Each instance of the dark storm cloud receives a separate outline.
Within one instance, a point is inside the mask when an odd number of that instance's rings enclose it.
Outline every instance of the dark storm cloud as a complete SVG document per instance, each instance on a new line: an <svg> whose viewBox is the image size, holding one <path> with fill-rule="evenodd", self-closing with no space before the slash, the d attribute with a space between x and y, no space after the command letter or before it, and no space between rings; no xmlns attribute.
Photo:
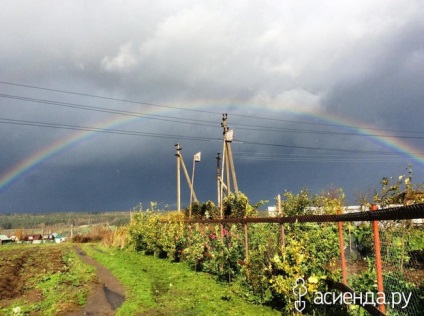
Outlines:
<svg viewBox="0 0 424 316"><path fill-rule="evenodd" d="M73 1L66 4L54 2L6 1L0 13L0 81L13 82L49 88L205 111L195 112L80 96L0 84L0 93L97 107L171 116L171 121L142 118L112 128L148 133L167 134L166 138L98 134L83 139L47 160L0 193L0 211L22 210L34 207L35 211L50 210L91 209L95 210L127 208L136 203L154 200L171 205L175 202L175 142L182 142L184 159L190 172L193 154L201 150L204 158L197 167L196 184L200 200L215 199L215 154L222 150L222 144L213 140L221 137L220 113L229 112L229 126L235 128L237 142L233 144L235 156L244 157L250 154L254 160L235 159L241 189L255 200L271 198L285 189L296 190L307 184L318 192L331 184L349 189L368 187L382 176L402 173L405 163L375 165L313 162L313 158L325 153L318 150L310 151L292 146L370 150L374 144L363 138L312 133L258 131L256 126L339 132L338 128L259 120L257 116L316 123L328 113L350 120L387 129L421 129L423 91L419 83L423 81L424 49L420 36L424 29L424 6L416 1L361 1L357 2L323 1L305 1L279 3L272 1L233 3L222 2L204 3L185 1L179 3L134 1L119 5L112 1ZM93 127L112 118L111 114L40 103L21 101L2 97L0 101L0 117ZM2 150L0 176L19 162L76 131L0 124ZM264 155L307 155L307 162L260 161L257 156ZM178 136L205 137L210 141L190 140ZM289 147L261 146L257 143L282 144ZM182 118L198 124L185 124L174 122ZM422 145L418 139L414 141L418 149ZM116 120L125 117L114 114ZM388 150L381 145L377 150ZM189 194L184 186L184 197Z"/></svg>

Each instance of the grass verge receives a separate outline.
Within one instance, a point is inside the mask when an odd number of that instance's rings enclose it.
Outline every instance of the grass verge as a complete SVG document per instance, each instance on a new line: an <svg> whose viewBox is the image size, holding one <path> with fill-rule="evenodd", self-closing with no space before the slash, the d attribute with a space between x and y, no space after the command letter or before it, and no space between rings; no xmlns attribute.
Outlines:
<svg viewBox="0 0 424 316"><path fill-rule="evenodd" d="M278 311L262 306L250 304L232 293L227 285L217 283L214 277L205 273L194 272L183 263L174 263L133 252L107 248L97 245L83 245L83 249L92 257L102 264L121 280L126 289L126 299L123 305L117 310L117 315L179 315L183 316L198 315L280 315Z"/></svg>

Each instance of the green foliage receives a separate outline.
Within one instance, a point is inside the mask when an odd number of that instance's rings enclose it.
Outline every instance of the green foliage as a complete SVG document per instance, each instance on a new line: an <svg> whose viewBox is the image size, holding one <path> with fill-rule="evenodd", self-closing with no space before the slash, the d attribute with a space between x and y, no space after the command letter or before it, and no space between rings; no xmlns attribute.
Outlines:
<svg viewBox="0 0 424 316"><path fill-rule="evenodd" d="M257 216L257 209L250 205L247 196L240 192L236 193L231 193L226 197L224 198L223 203L224 217L232 217L236 218L251 217Z"/></svg>
<svg viewBox="0 0 424 316"><path fill-rule="evenodd" d="M249 249L249 255L245 257L245 227L241 224L223 227L218 225L212 227L200 224L187 226L178 220L185 218L178 214L162 213L152 208L146 211L139 210L135 215L128 231L136 249L161 255L173 261L185 260L193 270L208 272L231 284L231 291L254 303L272 305L287 314L293 313L294 300L293 289L299 277L305 280L308 292L305 298L308 303L304 315L344 315L348 312L340 306L314 306L312 299L316 291L327 292L327 280L341 281L341 273L335 266L340 257L337 225L333 223L302 223L284 224L285 232L285 246L280 245L281 226L277 224L249 224L247 229ZM281 205L284 216L294 216L314 214L334 214L344 206L345 195L341 189L331 189L318 195L311 195L305 187L297 194L285 192ZM401 225L395 223L390 227L385 227L382 237L393 242L388 258L400 263L401 269L407 264L409 253L412 249L422 250L422 231L416 232L411 225ZM231 194L223 200L224 217L242 218L248 216L256 216L258 204L251 207L245 194ZM370 222L348 227L362 256L373 255L373 238ZM369 269L360 275L352 277L349 282L355 290L365 292L375 288L376 279L372 261L368 258ZM196 203L192 205L192 218L220 218L219 210L209 201L204 204ZM350 308L348 313L361 313L361 309Z"/></svg>
<svg viewBox="0 0 424 316"><path fill-rule="evenodd" d="M220 218L220 211L218 210L213 202L213 201L208 201L204 203L202 203L196 201L192 203L191 214L191 218L194 219L201 219ZM185 208L185 213L186 217L189 217L189 208Z"/></svg>
<svg viewBox="0 0 424 316"><path fill-rule="evenodd" d="M337 214L337 211L342 210L344 206L345 202L345 195L342 189L329 188L331 189L325 191L318 195L315 195L312 200L313 205L319 209L321 214Z"/></svg>
<svg viewBox="0 0 424 316"><path fill-rule="evenodd" d="M228 230L224 228L222 232L223 236L219 237L222 233L218 231L218 226L215 227L215 233L210 234L209 237L210 241L206 246L210 255L203 263L204 271L210 272L217 275L220 280L227 280L229 283L240 271L239 259L243 257L244 251L242 243L242 239L237 229L236 225L232 225Z"/></svg>
<svg viewBox="0 0 424 316"><path fill-rule="evenodd" d="M420 203L424 203L424 194L422 191L424 184L413 184L413 177L412 166L408 165L406 169L408 175L401 175L396 179L392 177L383 177L380 183L381 186L380 191L374 190L373 202L379 204L383 207L387 206L391 204L403 204L408 205Z"/></svg>
<svg viewBox="0 0 424 316"><path fill-rule="evenodd" d="M294 194L290 192L285 192L284 197L285 199L281 201L281 206L284 216L295 216L312 214L312 210L309 208L312 204L310 194L308 188L303 188L298 194Z"/></svg>
<svg viewBox="0 0 424 316"><path fill-rule="evenodd" d="M294 284L298 278L304 278L307 282L308 293L305 298L310 303L314 292L319 291L325 292L327 289L325 280L329 277L336 278L330 271L334 266L336 261L339 257L337 232L332 225L306 224L308 225L293 224L288 226L288 236L286 246L279 251L271 260L272 274L271 282L273 291L275 295L285 302L285 309L288 313L293 305L294 296L291 295Z"/></svg>
<svg viewBox="0 0 424 316"><path fill-rule="evenodd" d="M350 226L351 228L351 232L354 238L354 242L357 246L357 249L362 257L366 257L373 254L374 250L374 241L372 232L372 228L369 222L362 222L358 225L354 225Z"/></svg>

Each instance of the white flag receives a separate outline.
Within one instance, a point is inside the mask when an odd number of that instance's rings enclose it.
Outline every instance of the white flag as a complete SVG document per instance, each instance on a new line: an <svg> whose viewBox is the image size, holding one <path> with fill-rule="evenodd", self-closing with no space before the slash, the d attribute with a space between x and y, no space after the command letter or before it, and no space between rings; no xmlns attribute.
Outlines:
<svg viewBox="0 0 424 316"><path fill-rule="evenodd" d="M196 162L200 162L201 160L201 152L199 152L195 154L194 157L194 161Z"/></svg>

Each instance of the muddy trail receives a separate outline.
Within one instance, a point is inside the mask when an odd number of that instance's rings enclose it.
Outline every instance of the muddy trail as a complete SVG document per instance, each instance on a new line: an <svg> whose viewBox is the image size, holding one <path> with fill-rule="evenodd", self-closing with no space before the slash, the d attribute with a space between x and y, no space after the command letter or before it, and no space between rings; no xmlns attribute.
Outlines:
<svg viewBox="0 0 424 316"><path fill-rule="evenodd" d="M86 305L79 310L71 312L66 316L73 316L86 315L90 316L101 315L114 315L117 308L119 308L123 303L125 299L124 288L121 282L107 269L89 256L79 247L75 245L75 250L83 262L95 267L97 269L96 278Z"/></svg>

